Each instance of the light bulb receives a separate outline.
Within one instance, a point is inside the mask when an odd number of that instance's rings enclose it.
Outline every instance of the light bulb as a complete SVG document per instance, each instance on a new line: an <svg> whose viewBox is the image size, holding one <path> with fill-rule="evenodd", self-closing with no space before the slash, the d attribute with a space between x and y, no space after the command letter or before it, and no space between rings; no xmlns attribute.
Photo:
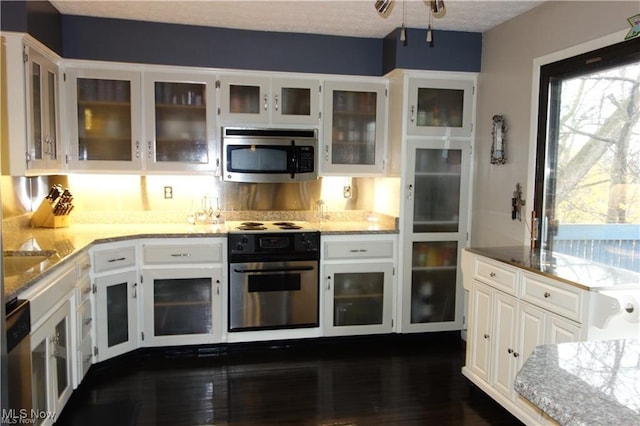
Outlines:
<svg viewBox="0 0 640 426"><path fill-rule="evenodd" d="M434 45L433 36L433 32L431 26L432 25L429 25L427 31L426 37L426 41L429 45L429 47L433 47Z"/></svg>

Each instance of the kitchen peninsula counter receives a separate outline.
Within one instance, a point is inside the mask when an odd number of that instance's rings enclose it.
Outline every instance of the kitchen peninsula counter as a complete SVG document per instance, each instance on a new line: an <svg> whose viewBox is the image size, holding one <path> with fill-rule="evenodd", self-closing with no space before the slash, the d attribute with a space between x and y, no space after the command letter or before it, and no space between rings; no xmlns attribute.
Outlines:
<svg viewBox="0 0 640 426"><path fill-rule="evenodd" d="M74 224L65 228L33 228L28 225L28 217L20 221L3 221L2 235L3 239L3 250L12 252L50 250L57 253L36 267L4 277L4 286L5 300L9 300L36 283L40 279L55 271L57 267L71 260L94 244L144 238L189 238L226 237L228 230L227 225L203 224L192 225L187 223L150 223ZM311 222L323 235L344 234L398 233L397 222L394 218L389 218L382 215L352 218L340 217L320 222ZM240 220L301 220L297 218L267 217L261 219L255 216L261 212L253 212Z"/></svg>
<svg viewBox="0 0 640 426"><path fill-rule="evenodd" d="M589 260L547 251L521 246L509 246L505 247L494 247L466 248L467 251L535 273L553 278L588 291L632 289L640 289L640 273L593 262Z"/></svg>
<svg viewBox="0 0 640 426"><path fill-rule="evenodd" d="M607 340L606 341L567 343L537 346L516 377L514 387L516 391L540 408L548 415L563 425L640 425L640 339Z"/></svg>

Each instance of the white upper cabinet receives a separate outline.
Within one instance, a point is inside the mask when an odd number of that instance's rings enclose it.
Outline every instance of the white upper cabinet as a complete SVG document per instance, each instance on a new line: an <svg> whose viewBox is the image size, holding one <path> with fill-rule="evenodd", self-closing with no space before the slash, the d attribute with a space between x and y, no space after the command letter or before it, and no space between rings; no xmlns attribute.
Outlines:
<svg viewBox="0 0 640 426"><path fill-rule="evenodd" d="M458 80L411 78L409 82L408 100L407 131L408 135L430 136L470 137L472 133L472 119L474 82L469 80Z"/></svg>
<svg viewBox="0 0 640 426"><path fill-rule="evenodd" d="M156 171L219 171L220 159L219 150L216 141L214 125L215 113L215 80L212 74L183 72L179 73L170 73L148 72L143 75L144 94L145 142L145 169Z"/></svg>
<svg viewBox="0 0 640 426"><path fill-rule="evenodd" d="M137 72L123 70L87 69L66 69L69 144L66 162L70 170L93 170L97 171L142 170L143 145L142 132L141 75Z"/></svg>
<svg viewBox="0 0 640 426"><path fill-rule="evenodd" d="M241 124L253 125L276 124L289 124L317 126L320 120L320 82L316 79L292 78L275 78L239 74L235 75L223 75L219 80L220 92L220 103L219 112L220 120L226 124Z"/></svg>
<svg viewBox="0 0 640 426"><path fill-rule="evenodd" d="M2 36L3 62L2 66L3 92L2 109L7 112L3 116L2 127L7 129L7 136L2 145L2 154L3 160L2 173L17 176L52 173L58 172L61 168L60 153L60 141L58 56L28 36L8 34Z"/></svg>
<svg viewBox="0 0 640 426"><path fill-rule="evenodd" d="M321 171L323 175L380 175L384 172L386 155L386 122L387 102L386 93L387 87L385 82L362 82L326 81L324 87L324 131L322 151L321 155L322 163Z"/></svg>

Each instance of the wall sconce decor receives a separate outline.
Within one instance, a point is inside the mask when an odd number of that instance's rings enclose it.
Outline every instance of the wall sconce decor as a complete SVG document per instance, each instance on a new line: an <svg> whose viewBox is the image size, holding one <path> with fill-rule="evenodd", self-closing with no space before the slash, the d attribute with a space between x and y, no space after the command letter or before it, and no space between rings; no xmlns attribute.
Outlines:
<svg viewBox="0 0 640 426"><path fill-rule="evenodd" d="M494 115L492 119L493 124L492 129L491 161L491 164L505 164L506 162L505 148L506 138L506 127L504 117L501 115Z"/></svg>

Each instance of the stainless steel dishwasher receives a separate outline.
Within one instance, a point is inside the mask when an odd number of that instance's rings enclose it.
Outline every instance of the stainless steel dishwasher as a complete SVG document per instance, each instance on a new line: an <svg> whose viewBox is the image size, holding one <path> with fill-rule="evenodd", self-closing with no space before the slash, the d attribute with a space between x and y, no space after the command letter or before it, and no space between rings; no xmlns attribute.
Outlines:
<svg viewBox="0 0 640 426"><path fill-rule="evenodd" d="M31 330L30 325L30 306L28 300L14 299L6 304L6 320L8 363L8 396L9 410L3 412L3 416L8 415L8 419L3 418L3 420L19 420L21 413L30 413L32 406L31 383L31 356L29 335Z"/></svg>

